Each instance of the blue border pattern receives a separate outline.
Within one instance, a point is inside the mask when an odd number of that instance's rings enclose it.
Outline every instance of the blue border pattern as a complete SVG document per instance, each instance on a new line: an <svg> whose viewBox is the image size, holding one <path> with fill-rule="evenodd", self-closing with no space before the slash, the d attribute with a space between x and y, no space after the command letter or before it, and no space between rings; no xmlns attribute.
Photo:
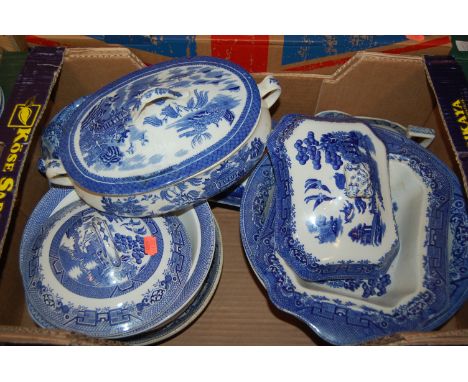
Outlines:
<svg viewBox="0 0 468 382"><path fill-rule="evenodd" d="M429 290L406 305L401 306L390 315L369 308L358 312L352 303L342 303L338 298L331 301L324 296L299 293L279 262L273 250L274 213L268 212L275 210L266 201L266 197L274 192L274 187L264 183L270 167L268 156L263 160L252 175L246 187L241 209L241 233L246 255L257 276L266 288L270 299L278 308L291 314L302 320L316 333L330 343L345 345L356 344L401 331L412 330L430 331L436 328L445 322L458 310L468 297L468 244L466 233L468 226L467 208L459 181L455 176L442 162L414 143L394 133L383 131L378 133L394 149L400 148L400 152L410 158L409 165L416 165L416 159L421 156L432 158L431 164L436 167L423 166L423 171L443 171L454 192L451 203L444 202L449 208L445 224L450 227L450 235L453 241L449 245L448 273L443 265L445 252L441 247L439 252L426 255L424 266L426 271L424 285ZM448 290L448 304L437 304L437 294L446 294L442 289ZM434 238L435 230L430 230L427 237ZM262 223L268 213L268 220L266 225ZM262 209L256 209L254 205L263 205ZM257 192L263 187L264 191ZM435 290L434 294L429 289Z"/></svg>
<svg viewBox="0 0 468 382"><path fill-rule="evenodd" d="M152 330L130 337L121 338L120 340L128 345L143 345L154 344L158 342L164 341L169 338L174 336L191 324L195 319L199 317L206 308L210 299L212 298L220 279L222 270L223 258L222 244L220 239L217 239L215 248L213 261L209 270L208 274L203 283L198 293L188 307L176 318L160 328ZM54 327L44 320L41 316L27 300L27 308L29 313L32 318L39 326L44 328L53 329ZM217 228L216 236L221 235Z"/></svg>
<svg viewBox="0 0 468 382"><path fill-rule="evenodd" d="M154 344L172 337L184 329L200 316L213 296L219 282L222 270L223 259L223 255L221 233L218 227L216 229L216 238L215 253L211 267L205 280L202 286L197 294L186 310L185 310L175 319L159 329L126 339L124 339L125 343L132 345Z"/></svg>
<svg viewBox="0 0 468 382"><path fill-rule="evenodd" d="M248 136L256 125L260 114L261 99L257 85L249 73L239 66L228 61L210 57L196 57L194 58L173 60L136 71L104 87L87 98L80 107L73 114L70 119L75 121L61 141L60 149L63 154L62 158L63 164L70 178L82 187L96 193L118 195L128 195L150 191L188 177L216 163L227 156L238 147ZM227 136L203 152L163 171L143 176L136 176L117 179L99 176L87 170L78 158L74 146L73 141L79 127L78 123L95 103L117 89L127 86L133 82L167 69L184 65L202 65L204 64L225 69L236 74L243 83L247 92L247 97L245 101L245 106L236 124Z"/></svg>

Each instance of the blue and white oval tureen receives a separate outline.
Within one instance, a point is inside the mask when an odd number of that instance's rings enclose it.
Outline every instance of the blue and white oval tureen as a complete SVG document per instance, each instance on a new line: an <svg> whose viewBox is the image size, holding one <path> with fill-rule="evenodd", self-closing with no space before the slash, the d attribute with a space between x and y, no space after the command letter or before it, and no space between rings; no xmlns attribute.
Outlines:
<svg viewBox="0 0 468 382"><path fill-rule="evenodd" d="M90 205L99 210L122 216L149 216L169 212L200 202L228 188L245 175L259 161L271 128L271 120L268 108L276 101L280 94L279 83L269 75L258 86L244 69L228 61L205 57L197 58L176 60L146 68L130 74L110 84L88 97L72 116L70 125L64 132L60 146L63 165L62 172L68 174L78 194Z"/></svg>

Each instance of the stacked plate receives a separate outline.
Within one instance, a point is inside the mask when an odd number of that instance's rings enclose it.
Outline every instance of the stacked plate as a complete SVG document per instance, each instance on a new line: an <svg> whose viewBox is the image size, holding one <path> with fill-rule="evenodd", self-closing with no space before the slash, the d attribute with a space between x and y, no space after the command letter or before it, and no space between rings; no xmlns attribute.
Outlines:
<svg viewBox="0 0 468 382"><path fill-rule="evenodd" d="M247 257L257 276L267 290L269 298L280 309L301 319L319 336L332 344L356 344L401 331L423 331L437 328L454 314L468 297L468 248L466 234L468 223L466 203L459 181L444 164L421 146L408 139L408 130L392 122L366 118L354 118L339 112L325 112L313 118L295 115L282 118L268 142L268 152L250 177L243 195L241 210L241 235ZM430 130L418 130L419 137L426 146L431 135Z"/></svg>
<svg viewBox="0 0 468 382"><path fill-rule="evenodd" d="M207 301L212 295L220 276L222 260L221 237L209 206L205 203L179 214L165 217L135 219L117 217L101 213L82 202L74 190L52 187L36 207L25 228L20 253L20 265L27 296L28 308L33 318L40 326L60 328L102 338L120 338L143 334L149 340L162 339L174 334L184 326L174 324L184 318L190 323L200 312L200 301ZM144 242L147 237L154 238L157 245L156 253L150 256Z"/></svg>
<svg viewBox="0 0 468 382"><path fill-rule="evenodd" d="M36 207L25 229L21 245L20 265L30 314L37 323L44 327L65 329L100 338L120 339L133 344L153 343L174 335L199 316L213 295L221 273L222 263L221 235L206 199L224 191L244 177L259 162L271 129L269 109L281 94L278 82L269 75L258 86L245 70L225 60L197 57L163 63L135 72L66 107L49 124L42 137L42 157L38 166L53 186Z"/></svg>

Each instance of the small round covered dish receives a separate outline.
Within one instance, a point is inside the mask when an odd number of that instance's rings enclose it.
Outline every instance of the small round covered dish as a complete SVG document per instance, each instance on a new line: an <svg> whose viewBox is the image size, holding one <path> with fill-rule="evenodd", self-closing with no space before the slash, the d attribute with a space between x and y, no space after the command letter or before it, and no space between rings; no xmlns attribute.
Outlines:
<svg viewBox="0 0 468 382"><path fill-rule="evenodd" d="M176 216L138 219L118 217L100 212L78 200L68 204L53 214L39 227L30 227L22 239L20 264L27 300L42 319L53 327L77 332L91 336L105 338L118 338L140 333L149 330L162 321L185 287L191 271L192 253L190 240L182 223Z"/></svg>
<svg viewBox="0 0 468 382"><path fill-rule="evenodd" d="M122 216L153 216L177 210L200 202L227 189L251 170L261 157L271 128L269 109L279 97L281 91L278 82L269 75L258 85L244 69L228 61L209 57L196 57L191 59L180 59L152 66L132 73L112 83L91 95L73 115L70 128L65 131L60 144L63 174L68 173L79 196L96 209Z"/></svg>
<svg viewBox="0 0 468 382"><path fill-rule="evenodd" d="M366 124L358 121L335 121L298 115L288 115L281 120L268 140L268 152L271 158L276 179L278 199L276 205L275 239L281 255L301 278L311 281L334 279L377 278L386 271L397 254L399 247L398 232L394 217L389 178L387 151L383 143Z"/></svg>

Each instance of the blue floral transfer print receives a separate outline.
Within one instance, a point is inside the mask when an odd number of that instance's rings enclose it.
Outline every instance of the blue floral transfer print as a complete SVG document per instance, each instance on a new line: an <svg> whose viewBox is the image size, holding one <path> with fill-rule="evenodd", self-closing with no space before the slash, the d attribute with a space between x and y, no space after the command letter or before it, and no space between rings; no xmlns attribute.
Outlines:
<svg viewBox="0 0 468 382"><path fill-rule="evenodd" d="M101 204L102 210L109 214L121 216L149 216L154 215L153 205L159 205L158 209L160 213L166 213L205 201L209 198L217 194L236 183L240 178L244 177L259 160L264 151L265 144L260 138L255 137L252 141L240 150L233 156L216 167L207 174L200 177L194 177L143 196L113 197L101 197Z"/></svg>
<svg viewBox="0 0 468 382"><path fill-rule="evenodd" d="M137 131L143 135L138 139L145 139L144 132L137 128L139 115L146 106L152 103L158 106L150 115L145 117L142 122L144 129L148 127L167 129L175 129L180 139L189 139L193 148L212 139L211 127L219 128L221 120L232 126L238 115L236 109L241 103L241 99L235 94L240 90L229 87L219 94L215 88L194 89L192 95L186 99L185 94L196 85L218 85L231 83L233 76L226 71L210 69L191 68L172 70L169 76L161 79L156 76L148 83L136 83L102 99L94 106L83 120L80 136L80 149L88 166L95 165L96 169L113 168L122 164L124 157L133 154L132 149L127 147L136 137Z"/></svg>
<svg viewBox="0 0 468 382"><path fill-rule="evenodd" d="M80 135L80 144L85 162L88 166L99 163L106 167L110 167L120 162L123 156L118 147L128 138L129 132L127 124L131 119L130 111L123 107L116 109L113 107L115 102L119 99L119 95L103 98L98 104L93 107L83 121L83 128Z"/></svg>
<svg viewBox="0 0 468 382"><path fill-rule="evenodd" d="M342 232L342 221L340 217L335 218L332 215L328 221L326 216L319 215L314 223L307 221L306 222L307 227L309 232L313 233L317 233L316 237L320 243L330 243L335 242L337 238Z"/></svg>

